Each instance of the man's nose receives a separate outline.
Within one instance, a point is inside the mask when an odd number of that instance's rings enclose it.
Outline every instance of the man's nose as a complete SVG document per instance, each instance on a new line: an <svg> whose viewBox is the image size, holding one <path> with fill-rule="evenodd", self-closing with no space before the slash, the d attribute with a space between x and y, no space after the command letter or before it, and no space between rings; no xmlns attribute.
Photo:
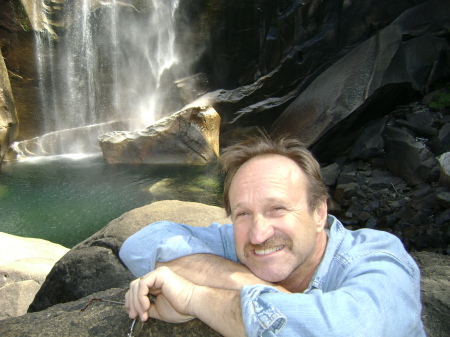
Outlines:
<svg viewBox="0 0 450 337"><path fill-rule="evenodd" d="M262 215L258 215L254 217L252 227L250 233L250 242L253 244L260 244L264 242L268 239L273 236L274 230L269 219L268 219Z"/></svg>

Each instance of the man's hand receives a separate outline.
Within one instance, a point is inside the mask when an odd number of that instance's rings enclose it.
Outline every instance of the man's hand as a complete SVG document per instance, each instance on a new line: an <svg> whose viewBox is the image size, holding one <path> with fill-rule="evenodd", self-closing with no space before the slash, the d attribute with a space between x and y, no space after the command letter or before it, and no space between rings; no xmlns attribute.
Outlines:
<svg viewBox="0 0 450 337"><path fill-rule="evenodd" d="M239 291L200 286L193 283L178 275L166 267L160 267L139 279L131 281L130 288L125 297L125 306L130 318L134 319L139 315L142 321L146 321L150 317L173 323L185 322L196 317L224 336L244 337L245 333L240 305ZM156 302L151 304L148 294L156 296Z"/></svg>
<svg viewBox="0 0 450 337"><path fill-rule="evenodd" d="M169 268L161 267L154 271L138 279L131 282L130 289L125 296L125 306L130 318L134 319L139 315L142 321L146 321L150 317L168 322L177 323L185 322L194 318L191 314L189 308L194 290L195 285L189 281L171 271ZM148 294L156 296L156 302L151 304Z"/></svg>

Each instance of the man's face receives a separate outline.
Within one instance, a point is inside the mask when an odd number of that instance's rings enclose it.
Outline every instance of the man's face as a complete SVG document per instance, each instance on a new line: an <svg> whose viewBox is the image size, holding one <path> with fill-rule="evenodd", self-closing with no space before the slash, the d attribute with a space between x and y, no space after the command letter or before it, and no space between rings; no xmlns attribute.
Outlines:
<svg viewBox="0 0 450 337"><path fill-rule="evenodd" d="M279 282L286 279L301 266L309 263L317 252L316 238L324 229L327 211L325 202L310 213L307 201L307 180L305 175L298 165L292 160L286 157L278 155L265 155L255 157L242 165L235 174L230 186L229 197L235 234L235 242L237 255L240 261L252 271L258 277L269 282Z"/></svg>

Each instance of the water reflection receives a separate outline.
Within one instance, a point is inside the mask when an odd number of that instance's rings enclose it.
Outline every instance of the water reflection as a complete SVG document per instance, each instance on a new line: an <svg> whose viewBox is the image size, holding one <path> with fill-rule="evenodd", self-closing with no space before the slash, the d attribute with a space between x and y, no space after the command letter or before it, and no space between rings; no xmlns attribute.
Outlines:
<svg viewBox="0 0 450 337"><path fill-rule="evenodd" d="M70 247L85 239L125 212L157 200L172 199L200 202L213 205L220 205L221 181L215 166L204 167L133 165L109 165L104 163L100 154L80 157L66 156L57 156L29 159L22 161L3 163L0 176L0 231L21 236L41 238Z"/></svg>

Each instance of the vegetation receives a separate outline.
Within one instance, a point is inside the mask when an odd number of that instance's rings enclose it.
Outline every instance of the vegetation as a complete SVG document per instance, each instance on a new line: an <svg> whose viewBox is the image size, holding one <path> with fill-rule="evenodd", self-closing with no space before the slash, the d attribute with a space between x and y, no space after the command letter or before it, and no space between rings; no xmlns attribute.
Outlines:
<svg viewBox="0 0 450 337"><path fill-rule="evenodd" d="M447 82L439 92L434 96L432 101L429 103L430 108L437 109L446 109L450 108L450 82Z"/></svg>
<svg viewBox="0 0 450 337"><path fill-rule="evenodd" d="M16 22L20 25L25 32L29 32L31 31L31 27L29 19L25 9L21 1L19 0L10 0L9 2L9 6L11 7L16 18Z"/></svg>

